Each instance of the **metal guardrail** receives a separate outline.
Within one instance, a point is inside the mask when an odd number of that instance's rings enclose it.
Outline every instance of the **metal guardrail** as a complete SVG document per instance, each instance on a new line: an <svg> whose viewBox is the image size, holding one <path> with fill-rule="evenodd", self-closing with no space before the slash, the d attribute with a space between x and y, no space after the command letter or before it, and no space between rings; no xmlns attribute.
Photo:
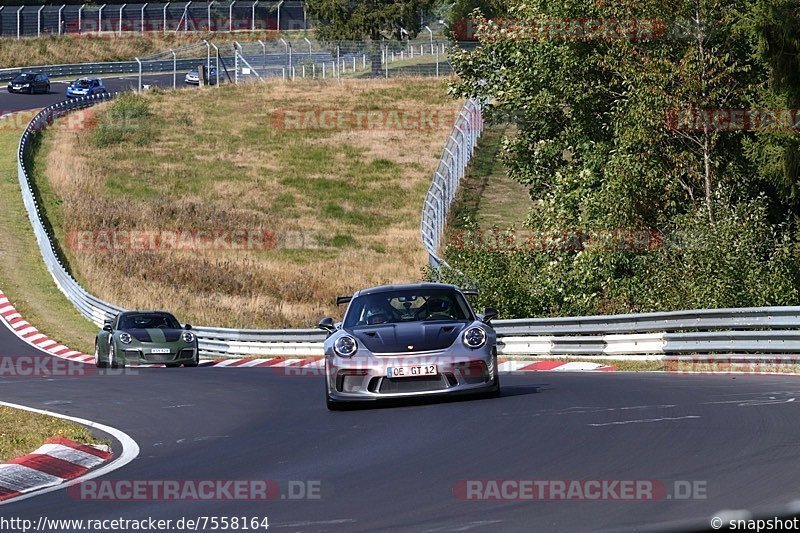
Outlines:
<svg viewBox="0 0 800 533"><path fill-rule="evenodd" d="M660 359L676 354L735 353L779 354L776 358L800 353L800 306L782 307L711 309L619 315L603 315L582 317L497 320L493 322L500 338L500 354L505 355L576 356ZM89 294L70 274L58 256L56 242L47 230L26 165L33 137L61 115L117 97L117 93L75 99L44 108L32 119L21 137L18 152L18 176L24 202L44 261L58 287L81 314L98 326L124 309ZM423 214L423 239L434 260L446 217L446 211L481 128L479 104L471 100L464 106L445 151L447 158L437 171ZM196 330L203 355L265 357L280 355L308 356L320 355L325 332L313 329L275 330L244 330L198 326Z"/></svg>
<svg viewBox="0 0 800 533"><path fill-rule="evenodd" d="M0 69L0 81L9 81L22 72L34 72L46 74L50 77L65 77L69 78L92 75L107 74L123 74L128 73L135 74L139 73L139 66L136 61L90 63L37 66ZM143 63L143 72L151 73L172 72L175 67L179 70L188 70L204 62L204 59L179 59L174 65L173 60L149 61Z"/></svg>

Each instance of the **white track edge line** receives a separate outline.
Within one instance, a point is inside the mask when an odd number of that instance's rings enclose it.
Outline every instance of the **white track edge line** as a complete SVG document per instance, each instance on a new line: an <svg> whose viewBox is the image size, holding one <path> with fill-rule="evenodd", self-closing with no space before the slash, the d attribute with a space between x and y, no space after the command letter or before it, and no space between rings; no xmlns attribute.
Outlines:
<svg viewBox="0 0 800 533"><path fill-rule="evenodd" d="M74 485L106 474L123 467L135 459L141 453L138 444L129 435L118 429L89 420L8 402L0 401L0 406L4 406L63 419L78 423L88 427L100 430L114 437L122 445L122 453L110 462L75 479L56 485L37 490L0 502L0 506L19 501Z"/></svg>

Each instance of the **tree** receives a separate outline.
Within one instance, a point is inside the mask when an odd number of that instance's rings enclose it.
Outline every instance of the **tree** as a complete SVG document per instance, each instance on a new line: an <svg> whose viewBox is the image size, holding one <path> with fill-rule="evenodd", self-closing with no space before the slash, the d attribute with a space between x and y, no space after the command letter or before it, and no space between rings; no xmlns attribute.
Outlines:
<svg viewBox="0 0 800 533"><path fill-rule="evenodd" d="M330 42L343 41L369 41L373 76L381 76L381 40L386 39L402 39L401 29L405 30L412 37L417 35L422 28L420 22L420 14L431 8L435 2L431 0L309 0L307 6L309 17L319 21L315 28L317 37L321 40Z"/></svg>

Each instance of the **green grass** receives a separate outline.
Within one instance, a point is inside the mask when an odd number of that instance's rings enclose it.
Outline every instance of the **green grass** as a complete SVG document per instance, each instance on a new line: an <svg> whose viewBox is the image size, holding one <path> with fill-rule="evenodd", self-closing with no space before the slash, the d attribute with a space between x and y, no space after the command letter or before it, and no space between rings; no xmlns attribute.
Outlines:
<svg viewBox="0 0 800 533"><path fill-rule="evenodd" d="M514 133L510 128L497 126L487 126L478 142L475 153L465 176L462 180L461 185L451 212L451 230L462 228L468 223L476 222L480 229L519 227L524 223L533 204L526 188L506 175L505 168L500 158L500 153L504 136Z"/></svg>
<svg viewBox="0 0 800 533"><path fill-rule="evenodd" d="M75 350L91 353L96 329L94 325L82 317L58 289L53 281L42 260L39 249L23 204L17 176L16 153L22 128L12 126L23 121L13 122L5 118L0 124L0 288L23 316L43 333Z"/></svg>
<svg viewBox="0 0 800 533"><path fill-rule="evenodd" d="M0 406L0 463L30 453L43 444L48 438L61 437L88 445L97 444L110 445L109 441L97 439L87 428L79 424L58 418L16 409Z"/></svg>

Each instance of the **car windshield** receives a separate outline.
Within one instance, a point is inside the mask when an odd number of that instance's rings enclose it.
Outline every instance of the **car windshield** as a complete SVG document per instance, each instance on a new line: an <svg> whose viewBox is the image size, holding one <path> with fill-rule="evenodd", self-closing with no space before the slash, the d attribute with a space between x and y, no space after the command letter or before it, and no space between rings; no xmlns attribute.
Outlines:
<svg viewBox="0 0 800 533"><path fill-rule="evenodd" d="M34 77L34 75L33 74L29 74L25 73L27 74L21 74L16 77L13 81L16 82L26 82L33 81Z"/></svg>
<svg viewBox="0 0 800 533"><path fill-rule="evenodd" d="M171 315L164 313L137 313L135 314L129 314L121 316L117 329L123 330L134 329L180 329L180 325L176 319Z"/></svg>
<svg viewBox="0 0 800 533"><path fill-rule="evenodd" d="M388 324L406 322L433 320L469 320L473 319L472 313L462 295L456 291L448 289L409 289L403 290L379 292L360 296L352 300L347 312L344 323L345 328L354 326Z"/></svg>
<svg viewBox="0 0 800 533"><path fill-rule="evenodd" d="M79 79L74 85L77 87L83 88L87 88L91 86L92 84L92 80L88 79Z"/></svg>

